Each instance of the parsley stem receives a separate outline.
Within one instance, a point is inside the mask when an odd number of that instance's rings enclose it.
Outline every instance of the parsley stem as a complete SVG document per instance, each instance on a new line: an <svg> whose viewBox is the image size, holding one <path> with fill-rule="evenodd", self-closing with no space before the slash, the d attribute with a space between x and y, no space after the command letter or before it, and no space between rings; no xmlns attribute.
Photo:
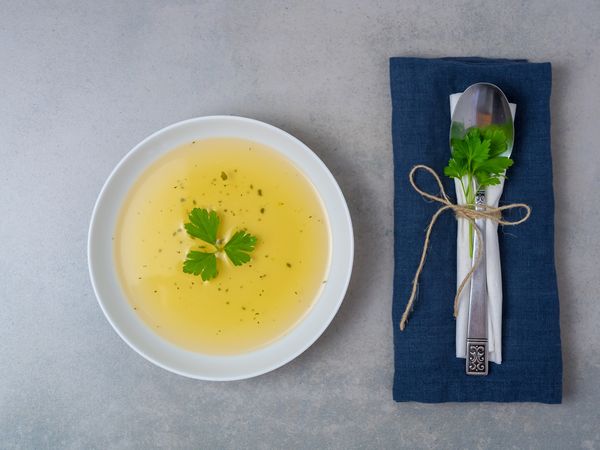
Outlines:
<svg viewBox="0 0 600 450"><path fill-rule="evenodd" d="M465 198L465 203L470 206L474 206L475 202L475 194L477 190L477 183L475 178L469 173L467 177L467 186L466 190L462 179L460 180ZM469 222L469 252L471 259L473 257L474 247L473 249L474 232L473 225Z"/></svg>

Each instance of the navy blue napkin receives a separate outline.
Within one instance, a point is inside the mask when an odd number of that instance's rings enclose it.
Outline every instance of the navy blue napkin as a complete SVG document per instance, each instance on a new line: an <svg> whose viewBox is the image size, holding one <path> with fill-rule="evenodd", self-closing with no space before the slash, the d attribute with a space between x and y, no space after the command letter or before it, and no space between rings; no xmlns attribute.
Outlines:
<svg viewBox="0 0 600 450"><path fill-rule="evenodd" d="M393 313L395 365L393 394L396 401L441 402L459 402L472 401L561 403L562 393L562 367L559 324L559 307L554 260L554 208L550 143L550 121L551 65L547 63L530 63L524 60L505 60L474 58L445 58L441 59L391 58L390 65L395 196L394 213L395 224ZM510 168L501 204L520 202L529 204L533 210L530 219L521 225L498 229L503 281L503 364L490 364L490 374L486 377L465 376L465 361L455 357L455 321L452 315L452 305L456 287L456 224L451 212L446 213L436 223L413 312L404 331L400 331L398 325L411 290L411 284L421 253L425 229L439 204L425 201L409 184L408 173L415 164L426 164L441 174L449 158L448 138L450 121L449 94L462 91L471 84L484 81L498 85L517 106L515 126L514 166ZM419 185L435 195L439 192L427 173L416 177ZM442 175L445 190L454 195L454 182ZM513 220L521 213L511 211L504 215Z"/></svg>

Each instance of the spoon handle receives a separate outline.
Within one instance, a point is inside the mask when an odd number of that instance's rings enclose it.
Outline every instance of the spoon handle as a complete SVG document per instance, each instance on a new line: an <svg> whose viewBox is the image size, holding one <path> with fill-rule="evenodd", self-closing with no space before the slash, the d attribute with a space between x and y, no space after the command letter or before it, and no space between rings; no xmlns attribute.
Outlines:
<svg viewBox="0 0 600 450"><path fill-rule="evenodd" d="M471 282L467 335L466 370L467 375L488 375L488 345L487 322L487 277L485 247L485 236L486 226L485 219L481 218L475 220L475 226L480 230L482 249L482 256L479 263L474 272ZM485 209L486 201L485 191L479 191L476 195L475 210L481 210ZM474 239L474 255L473 262L479 251L480 242L476 235Z"/></svg>

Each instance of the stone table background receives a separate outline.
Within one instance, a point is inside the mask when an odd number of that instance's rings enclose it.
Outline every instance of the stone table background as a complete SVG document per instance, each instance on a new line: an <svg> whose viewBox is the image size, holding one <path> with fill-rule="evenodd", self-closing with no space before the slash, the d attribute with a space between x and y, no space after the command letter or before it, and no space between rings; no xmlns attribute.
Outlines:
<svg viewBox="0 0 600 450"><path fill-rule="evenodd" d="M64 1L0 0L0 448L451 448L600 448L600 338L599 216L600 167L600 2L510 1L502 2L394 0L366 1ZM392 167L388 57L396 55L522 57L553 63L552 131L556 198L556 254L561 300L565 392L563 405L509 404L396 404L391 400L392 358L391 288L392 284ZM111 169L132 146L158 128L186 118L214 114L238 114L269 122L301 138L328 164L347 196L357 233L356 266L348 295L332 325L310 350L283 368L251 380L227 383L199 382L168 373L144 360L119 339L100 311L90 285L86 263L87 228L95 198Z"/></svg>

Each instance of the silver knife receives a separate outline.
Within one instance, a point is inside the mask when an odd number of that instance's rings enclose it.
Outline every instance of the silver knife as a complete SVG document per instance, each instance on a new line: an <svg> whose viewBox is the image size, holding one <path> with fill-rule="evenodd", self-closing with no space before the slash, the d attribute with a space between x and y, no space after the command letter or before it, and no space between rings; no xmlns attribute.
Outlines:
<svg viewBox="0 0 600 450"><path fill-rule="evenodd" d="M466 375L488 375L488 344L487 321L487 282L485 248L485 219L480 218L475 220L475 226L481 231L482 255L479 264L474 271L471 283L467 334L466 365ZM475 210L481 210L485 209L486 201L485 191L480 191L476 193ZM474 262L480 246L479 240L475 234L473 249L473 262Z"/></svg>

